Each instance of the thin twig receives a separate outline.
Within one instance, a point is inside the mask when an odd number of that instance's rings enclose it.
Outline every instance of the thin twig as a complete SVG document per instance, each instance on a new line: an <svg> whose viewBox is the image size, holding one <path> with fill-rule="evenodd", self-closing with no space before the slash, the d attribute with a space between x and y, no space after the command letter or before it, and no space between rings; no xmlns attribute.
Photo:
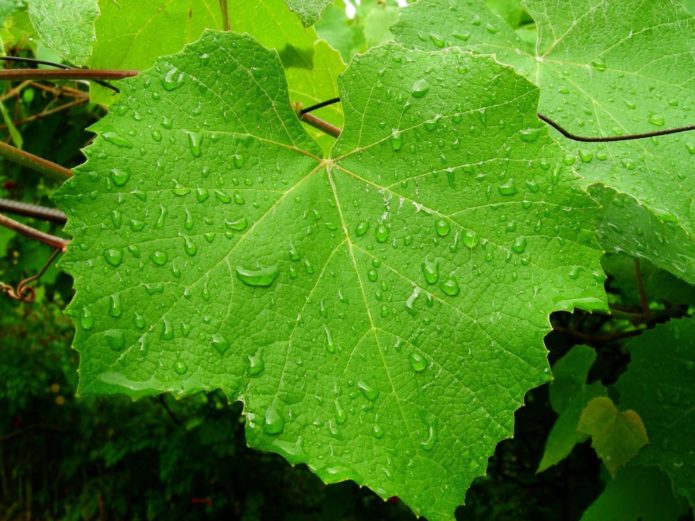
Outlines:
<svg viewBox="0 0 695 521"><path fill-rule="evenodd" d="M86 95L85 91L69 87L64 85L59 87L55 87L35 82L31 82L31 87L51 93L56 97L63 95L69 95L75 97L80 97Z"/></svg>
<svg viewBox="0 0 695 521"><path fill-rule="evenodd" d="M28 237L48 245L61 251L65 251L70 241L41 231L10 218L0 213L0 225L10 229Z"/></svg>
<svg viewBox="0 0 695 521"><path fill-rule="evenodd" d="M227 32L231 30L230 18L229 17L228 4L227 0L220 0L219 2L222 16L223 30Z"/></svg>
<svg viewBox="0 0 695 521"><path fill-rule="evenodd" d="M11 285L0 282L0 289L7 294L10 298L28 303L34 302L36 294L35 289L28 285L41 278L56 258L62 251L58 249L54 249L52 254L39 271L39 272L34 275L21 280L15 289Z"/></svg>
<svg viewBox="0 0 695 521"><path fill-rule="evenodd" d="M581 142L600 143L636 140L673 134L691 131L695 130L695 125L674 128L644 133L634 134L626 134L618 136L598 137L591 137L579 136L570 132L548 117L540 113L537 113L538 118L546 123L555 129L567 138L576 141Z"/></svg>
<svg viewBox="0 0 695 521"><path fill-rule="evenodd" d="M8 91L1 96L0 97L0 101L5 101L13 97L18 95L24 88L32 84L32 82L28 80L21 83Z"/></svg>
<svg viewBox="0 0 695 521"><path fill-rule="evenodd" d="M649 305L649 301L645 290L642 276L641 271L641 265L639 259L635 259L635 269L636 281L640 299L642 310L642 312L647 318L650 314Z"/></svg>
<svg viewBox="0 0 695 521"><path fill-rule="evenodd" d="M84 96L49 110L44 111L14 122L15 125L20 125L32 122L76 106L86 104L89 100L88 96ZM4 128L8 125L2 124L0 128Z"/></svg>
<svg viewBox="0 0 695 521"><path fill-rule="evenodd" d="M63 180L69 178L73 175L71 170L38 156L19 149L6 143L0 142L0 157L4 158L15 163L40 173L45 174Z"/></svg>
<svg viewBox="0 0 695 521"><path fill-rule="evenodd" d="M59 210L13 200L0 198L0 211L34 218L48 221L60 224L65 224L67 218L65 214Z"/></svg>
<svg viewBox="0 0 695 521"><path fill-rule="evenodd" d="M135 70L102 70L80 69L73 69L8 69L0 70L0 80L117 80L135 76L139 73Z"/></svg>
<svg viewBox="0 0 695 521"><path fill-rule="evenodd" d="M342 130L331 124L308 113L300 114L300 119L306 123L322 131L327 134L332 136L338 138Z"/></svg>
<svg viewBox="0 0 695 521"><path fill-rule="evenodd" d="M308 107L299 111L300 116L327 106L340 102L340 97L335 97Z"/></svg>

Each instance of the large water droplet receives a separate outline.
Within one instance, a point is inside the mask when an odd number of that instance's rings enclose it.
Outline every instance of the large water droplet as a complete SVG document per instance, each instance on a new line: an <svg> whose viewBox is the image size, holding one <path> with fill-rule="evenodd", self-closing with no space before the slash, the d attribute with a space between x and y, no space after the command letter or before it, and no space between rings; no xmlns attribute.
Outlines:
<svg viewBox="0 0 695 521"><path fill-rule="evenodd" d="M228 340L223 336L219 334L214 334L211 339L211 344L220 354L224 354L224 352L228 349L230 345Z"/></svg>
<svg viewBox="0 0 695 521"><path fill-rule="evenodd" d="M119 187L124 186L130 177L130 171L114 168L110 172L110 177L112 181L115 185Z"/></svg>
<svg viewBox="0 0 695 521"><path fill-rule="evenodd" d="M377 242L381 243L385 243L388 239L389 233L389 229L381 222L377 227L375 231L375 237Z"/></svg>
<svg viewBox="0 0 695 521"><path fill-rule="evenodd" d="M374 401L378 398L379 392L378 390L372 387L365 382L361 380L357 382L357 386L359 390L366 399L370 401Z"/></svg>
<svg viewBox="0 0 695 521"><path fill-rule="evenodd" d="M436 283L439 278L439 274L438 261L432 261L425 259L421 265L422 272L427 283L431 285Z"/></svg>
<svg viewBox="0 0 695 521"><path fill-rule="evenodd" d="M665 125L665 119L662 115L658 114L652 114L649 118L649 123L656 126L660 126L660 127Z"/></svg>
<svg viewBox="0 0 695 521"><path fill-rule="evenodd" d="M518 236L514 241L512 245L512 250L517 253L520 254L524 252L526 248L527 244L527 239L523 236Z"/></svg>
<svg viewBox="0 0 695 521"><path fill-rule="evenodd" d="M265 370L265 366L261 351L258 351L256 354L248 356L248 360L249 364L248 369L248 374L253 377L258 376Z"/></svg>
<svg viewBox="0 0 695 521"><path fill-rule="evenodd" d="M189 256L195 256L197 252L197 248L190 238L186 237L183 237L184 241L184 248L186 252Z"/></svg>
<svg viewBox="0 0 695 521"><path fill-rule="evenodd" d="M108 330L104 332L104 336L109 347L111 349L114 351L121 351L125 346L125 336L123 331L117 330Z"/></svg>
<svg viewBox="0 0 695 521"><path fill-rule="evenodd" d="M122 307L120 297L118 293L111 295L109 302L109 315L115 318L119 318L122 314Z"/></svg>
<svg viewBox="0 0 695 521"><path fill-rule="evenodd" d="M433 448L437 441L437 431L434 424L429 424L428 429L427 438L421 442L421 446L424 450L428 451Z"/></svg>
<svg viewBox="0 0 695 521"><path fill-rule="evenodd" d="M594 69L600 72L606 71L607 67L605 61L603 58L599 57L599 58L594 59L591 63Z"/></svg>
<svg viewBox="0 0 695 521"><path fill-rule="evenodd" d="M182 361L177 361L174 366L174 369L177 374L182 375L186 373L188 369L187 365Z"/></svg>
<svg viewBox="0 0 695 521"><path fill-rule="evenodd" d="M279 270L277 266L272 266L253 269L249 269L237 266L236 271L238 279L246 285L254 287L269 287L277 278L279 274Z"/></svg>
<svg viewBox="0 0 695 521"><path fill-rule="evenodd" d="M498 187L498 191L500 195L507 196L516 195L517 191L513 177Z"/></svg>
<svg viewBox="0 0 695 521"><path fill-rule="evenodd" d="M330 353L334 353L336 350L336 348L331 332L327 326L324 326L325 338L325 344L326 350Z"/></svg>
<svg viewBox="0 0 695 521"><path fill-rule="evenodd" d="M440 286L441 290L448 296L456 296L460 293L460 289L458 283L456 279L452 277L443 282Z"/></svg>
<svg viewBox="0 0 695 521"><path fill-rule="evenodd" d="M273 406L270 406L265 413L264 421L263 430L266 434L273 435L277 435L281 433L284 429L284 420L281 413Z"/></svg>
<svg viewBox="0 0 695 521"><path fill-rule="evenodd" d="M134 144L127 139L114 132L104 132L101 136L107 141L121 148L133 148Z"/></svg>
<svg viewBox="0 0 695 521"><path fill-rule="evenodd" d="M194 158L200 157L201 153L202 141L202 134L195 132L187 132L189 141L189 149Z"/></svg>
<svg viewBox="0 0 695 521"><path fill-rule="evenodd" d="M419 99L425 97L429 90L430 86L426 79L423 78L418 80L412 85L411 92L413 97Z"/></svg>
<svg viewBox="0 0 695 521"><path fill-rule="evenodd" d="M183 85L184 78L184 74L180 71L173 65L166 73L161 81L163 88L168 91L172 91L177 89Z"/></svg>
<svg viewBox="0 0 695 521"><path fill-rule="evenodd" d="M170 340L174 338L174 331L172 326L168 319L164 319L162 323L162 327L161 338L164 340Z"/></svg>
<svg viewBox="0 0 695 521"><path fill-rule="evenodd" d="M80 319L80 325L83 329L87 330L91 330L94 325L94 320L93 316L86 306L82 308Z"/></svg>
<svg viewBox="0 0 695 521"><path fill-rule="evenodd" d="M409 358L409 361L412 369L416 372L422 372L427 368L428 364L427 360L423 356L418 353L412 352Z"/></svg>
<svg viewBox="0 0 695 521"><path fill-rule="evenodd" d="M372 429L372 433L375 438L379 439L383 438L383 437L385 433L382 427L378 424L374 424L373 428Z"/></svg>
<svg viewBox="0 0 695 521"><path fill-rule="evenodd" d="M358 237L364 236L367 232L369 228L369 222L367 221L361 221L356 227L355 232Z"/></svg>
<svg viewBox="0 0 695 521"><path fill-rule="evenodd" d="M475 231L467 230L463 235L462 241L465 246L471 249L475 247L479 242L479 238Z"/></svg>
<svg viewBox="0 0 695 521"><path fill-rule="evenodd" d="M167 253L159 250L155 250L150 254L150 258L154 264L158 266L162 266L167 262L168 258Z"/></svg>
<svg viewBox="0 0 695 521"><path fill-rule="evenodd" d="M335 398L334 403L335 415L336 423L340 425L344 424L347 418L347 414L341 405L339 400Z"/></svg>
<svg viewBox="0 0 695 521"><path fill-rule="evenodd" d="M435 223L435 229L437 236L444 237L449 234L450 230L450 225L448 221L444 219L438 219Z"/></svg>
<svg viewBox="0 0 695 521"><path fill-rule="evenodd" d="M113 248L105 251L103 255L107 263L114 267L118 267L121 263L123 258L123 254L122 249L118 248Z"/></svg>
<svg viewBox="0 0 695 521"><path fill-rule="evenodd" d="M399 151L402 147L402 139L400 131L396 129L392 129L391 140L391 145L393 150L395 151Z"/></svg>
<svg viewBox="0 0 695 521"><path fill-rule="evenodd" d="M539 128L527 128L529 129L524 129L519 132L520 137L521 141L529 143L533 143L537 141L540 135L541 129Z"/></svg>

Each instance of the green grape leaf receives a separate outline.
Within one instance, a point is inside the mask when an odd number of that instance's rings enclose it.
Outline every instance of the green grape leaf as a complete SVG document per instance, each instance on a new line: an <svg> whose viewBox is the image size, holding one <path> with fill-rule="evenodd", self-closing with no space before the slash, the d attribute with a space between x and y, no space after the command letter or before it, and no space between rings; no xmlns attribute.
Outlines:
<svg viewBox="0 0 695 521"><path fill-rule="evenodd" d="M621 406L633 408L642 418L649 432L650 444L642 449L636 459L639 464L658 466L670 476L676 495L686 497L691 505L695 505L695 463L692 446L695 435L695 413L692 405L695 401L695 389L692 383L695 372L695 321L691 319L680 319L659 326L629 343L631 362L627 371L617 383Z"/></svg>
<svg viewBox="0 0 695 521"><path fill-rule="evenodd" d="M687 503L681 499L675 499L668 477L658 467L635 465L631 464L619 472L615 478L607 483L606 488L595 502L584 512L581 521L677 521L687 510Z"/></svg>
<svg viewBox="0 0 695 521"><path fill-rule="evenodd" d="M76 295L69 309L78 326L74 346L81 354L79 393L122 393L138 396L170 391L180 395L218 388L245 405L247 440L251 447L280 453L293 463L304 462L328 483L352 479L386 498L395 495L431 520L450 519L474 477L483 474L497 442L513 433L513 413L529 389L548 380L549 370L542 338L549 330L548 313L561 309L606 309L599 252L593 235L597 206L577 187L578 177L562 164L562 153L535 117L538 90L510 69L458 50L443 52L411 51L391 43L356 58L339 80L346 124L328 159L306 133L290 105L280 58L247 36L208 32L181 53L159 59L153 68L121 83L123 94L108 115L93 127L98 135L73 179L64 184L56 198L69 214L68 231L75 237L62 264L75 278Z"/></svg>
<svg viewBox="0 0 695 521"><path fill-rule="evenodd" d="M571 5L557 0L528 0L525 5L537 24L538 36L535 47L530 47L502 20L488 10L482 0L454 3L444 0L423 0L403 11L401 19L392 29L399 41L421 48L456 46L478 53L495 55L499 61L513 66L541 89L540 110L577 135L606 136L645 132L692 124L695 64L691 51L695 44L695 20L679 0L606 2L602 0L582 0ZM576 162L587 183L603 185L612 193L624 194L622 201L628 208L626 212L647 214L643 218L625 225L607 220L601 239L607 249L619 249L646 258L690 283L695 283L695 210L692 195L695 191L695 177L689 174L695 154L695 139L692 134L680 134L648 140L602 144L580 144L566 140L569 163Z"/></svg>
<svg viewBox="0 0 695 521"><path fill-rule="evenodd" d="M585 440L588 436L577 429L582 412L590 400L606 394L605 388L599 383L587 384L588 373L596 358L595 350L585 346L576 346L555 364L553 368L553 379L549 388L550 400L553 410L559 414L548 436L543 456L539 465L538 472L542 471L556 464L568 456L576 444Z"/></svg>
<svg viewBox="0 0 695 521"><path fill-rule="evenodd" d="M285 0L289 9L297 14L305 27L311 26L320 18L323 11L333 0Z"/></svg>
<svg viewBox="0 0 695 521"><path fill-rule="evenodd" d="M45 44L64 59L78 66L84 65L89 59L95 39L95 21L100 13L97 0L31 0L28 4L28 12L32 23L38 35Z"/></svg>
<svg viewBox="0 0 695 521"><path fill-rule="evenodd" d="M577 429L581 432L591 436L593 447L613 477L649 440L645 427L639 415L633 410L619 411L611 399L607 397L596 397L590 401L582 412Z"/></svg>

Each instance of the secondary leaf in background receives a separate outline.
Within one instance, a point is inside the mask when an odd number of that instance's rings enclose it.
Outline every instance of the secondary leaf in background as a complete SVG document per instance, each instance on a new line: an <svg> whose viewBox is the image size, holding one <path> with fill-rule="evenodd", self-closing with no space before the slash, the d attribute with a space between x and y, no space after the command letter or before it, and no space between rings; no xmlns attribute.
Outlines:
<svg viewBox="0 0 695 521"><path fill-rule="evenodd" d="M629 343L631 362L627 371L617 383L621 407L632 408L641 416L649 432L650 444L642 449L636 459L636 463L657 466L669 475L676 495L686 497L691 505L695 505L695 459L693 451L693 441L695 437L695 388L692 383L695 372L695 321L691 319L680 319L659 326Z"/></svg>
<svg viewBox="0 0 695 521"><path fill-rule="evenodd" d="M593 447L613 477L649 441L645 427L639 415L633 410L619 411L610 398L604 397L596 397L587 404L581 415L578 427L579 431L591 436Z"/></svg>
<svg viewBox="0 0 695 521"><path fill-rule="evenodd" d="M150 66L158 56L179 51L185 44L197 39L205 28L222 28L219 0L156 0L145 2L138 0L121 0L117 3L107 0L103 0L102 14L97 23L97 40L90 66L97 68L129 68L142 69ZM228 0L231 28L238 33L247 32L268 48L277 50L286 68L292 99L306 106L337 96L336 77L345 67L338 53L319 40L314 29L304 29L296 16L291 13L283 0ZM342 112L339 105L322 110L321 117L337 126L342 126ZM92 86L98 103L111 103L115 98L114 94L98 86ZM323 135L320 142L326 151L333 142L333 138Z"/></svg>
<svg viewBox="0 0 695 521"><path fill-rule="evenodd" d="M142 395L170 391L179 394L219 388L245 404L249 445L279 453L293 463L304 462L328 483L351 479L387 497L396 495L431 520L450 519L473 478L484 473L497 441L513 434L513 414L527 390L549 379L544 341L550 311L576 307L605 309L599 258L592 232L597 209L562 163L562 154L535 117L538 90L506 67L457 50L446 53L409 51L395 45L382 46L355 60L339 82L347 123L329 159L321 160L319 147L307 136L290 106L280 60L247 36L211 32L179 54L160 59L155 68L123 83L121 101L94 128L99 136L87 151L88 161L60 191L59 202L70 214L68 230L75 236L63 265L75 277L76 295L70 309L78 325L75 346L81 353L80 392Z"/></svg>
<svg viewBox="0 0 695 521"><path fill-rule="evenodd" d="M594 503L583 514L581 521L677 521L687 510L687 505L685 501L674 497L668 477L658 467L635 465L631 464L620 471L614 479L608 482L604 491Z"/></svg>
<svg viewBox="0 0 695 521"><path fill-rule="evenodd" d="M320 17L325 8L330 4L332 0L285 0L290 10L291 10L297 14L305 27L313 25Z"/></svg>
<svg viewBox="0 0 695 521"><path fill-rule="evenodd" d="M499 60L513 66L541 88L540 110L578 135L601 136L644 132L692 124L695 68L695 59L690 51L695 45L695 20L679 0L605 2L601 0L583 0L570 4L556 0L529 0L525 5L537 24L538 40L535 49L527 46L504 21L491 13L480 0L454 4L445 0L423 0L403 11L401 19L392 29L400 41L421 48L457 46L479 53L496 55ZM568 163L574 163L589 183L595 183L629 197L621 198L629 211L645 213L649 218L637 220L624 227L620 223L606 222L602 241L608 249L621 249L636 256L642 256L690 283L695 282L695 215L692 210L692 195L695 191L695 176L690 174L695 156L695 140L690 133L649 140L606 144L578 144L567 141ZM671 235L674 239L658 243L657 238Z"/></svg>
<svg viewBox="0 0 695 521"><path fill-rule="evenodd" d="M377 0L365 0L355 6L354 16L349 17L343 0L335 0L331 6L327 8L325 14L316 26L319 35L331 44L334 48L338 50L345 61L349 62L355 54L363 52L370 48L379 44L394 39L389 29L397 20L399 10L398 3L394 0L381 1Z"/></svg>
<svg viewBox="0 0 695 521"><path fill-rule="evenodd" d="M65 60L77 66L84 65L88 61L96 38L95 31L95 21L99 15L99 8L97 0L30 0L27 4L31 21L38 35L45 44Z"/></svg>
<svg viewBox="0 0 695 521"><path fill-rule="evenodd" d="M554 411L559 414L548 437L542 459L539 465L538 472L543 471L551 466L556 464L568 456L576 444L587 439L587 435L577 430L581 415L588 402L597 396L605 396L606 392L604 387L599 383L587 383L588 373L596 358L595 350L585 346L575 346L564 357L557 361L553 367L554 378L549 387L550 402Z"/></svg>

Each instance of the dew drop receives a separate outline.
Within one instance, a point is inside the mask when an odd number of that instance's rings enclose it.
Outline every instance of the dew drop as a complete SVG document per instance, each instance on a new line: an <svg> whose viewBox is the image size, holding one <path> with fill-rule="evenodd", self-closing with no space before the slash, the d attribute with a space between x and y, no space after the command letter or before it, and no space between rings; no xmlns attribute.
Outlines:
<svg viewBox="0 0 695 521"><path fill-rule="evenodd" d="M104 332L104 336L108 345L111 350L116 351L121 351L125 346L125 336L123 332L119 330L108 330Z"/></svg>
<svg viewBox="0 0 695 521"><path fill-rule="evenodd" d="M163 88L168 91L172 91L177 89L183 85L184 77L183 72L179 71L176 67L172 66L165 74L161 81Z"/></svg>
<svg viewBox="0 0 695 521"><path fill-rule="evenodd" d="M422 272L425 279L427 283L431 285L436 283L439 279L439 270L437 261L432 261L425 259L421 265Z"/></svg>
<svg viewBox="0 0 695 521"><path fill-rule="evenodd" d="M182 375L183 375L187 372L188 368L184 361L177 361L174 366L174 369L177 374Z"/></svg>
<svg viewBox="0 0 695 521"><path fill-rule="evenodd" d="M163 266L167 262L168 258L167 253L159 250L155 250L150 254L150 258L153 263L158 266Z"/></svg>
<svg viewBox="0 0 695 521"><path fill-rule="evenodd" d="M340 425L344 424L347 418L347 414L341 405L339 400L335 398L334 403L335 415L336 423Z"/></svg>
<svg viewBox="0 0 695 521"><path fill-rule="evenodd" d="M606 64L604 60L604 59L599 57L592 61L591 64L596 71L602 72L606 70Z"/></svg>
<svg viewBox="0 0 695 521"><path fill-rule="evenodd" d="M428 364L427 360L421 355L417 353L412 353L409 358L409 361L412 369L416 372L422 372L427 368Z"/></svg>
<svg viewBox="0 0 695 521"><path fill-rule="evenodd" d="M282 416L275 407L271 406L266 410L264 420L263 430L266 434L273 435L277 435L281 433L284 429L284 420Z"/></svg>
<svg viewBox="0 0 695 521"><path fill-rule="evenodd" d="M367 221L362 221L356 226L355 233L358 237L364 236L367 232L369 228L369 222Z"/></svg>
<svg viewBox="0 0 695 521"><path fill-rule="evenodd" d="M377 227L375 231L375 238L378 243L385 243L388 239L389 235L389 231L387 227L381 222Z"/></svg>
<svg viewBox="0 0 695 521"><path fill-rule="evenodd" d="M109 302L109 315L115 318L121 317L122 313L122 307L120 297L118 293L111 295Z"/></svg>
<svg viewBox="0 0 695 521"><path fill-rule="evenodd" d="M324 325L325 339L325 344L326 350L330 353L334 353L336 350L335 344L330 331L328 327Z"/></svg>
<svg viewBox="0 0 695 521"><path fill-rule="evenodd" d="M413 84L411 89L411 93L413 97L419 99L424 98L427 94L430 88L430 86L426 79L423 78L418 80Z"/></svg>
<svg viewBox="0 0 695 521"><path fill-rule="evenodd" d="M184 241L184 248L186 252L189 256L195 256L197 252L197 248L190 238L186 237L183 237Z"/></svg>
<svg viewBox="0 0 695 521"><path fill-rule="evenodd" d="M463 235L462 241L464 245L470 249L473 249L479 242L479 238L475 231L467 230Z"/></svg>
<svg viewBox="0 0 695 521"><path fill-rule="evenodd" d="M170 322L168 320L164 319L162 323L162 326L161 339L166 340L170 340L174 338L174 331L172 327Z"/></svg>
<svg viewBox="0 0 695 521"><path fill-rule="evenodd" d="M235 220L225 221L225 224L231 229L235 231L242 231L246 229L248 225L248 221L245 216Z"/></svg>
<svg viewBox="0 0 695 521"><path fill-rule="evenodd" d="M120 148L133 148L134 144L127 139L121 136L114 132L105 132L101 135L105 140L115 145Z"/></svg>
<svg viewBox="0 0 695 521"><path fill-rule="evenodd" d="M521 141L528 143L533 143L537 141L540 135L541 129L539 128L527 128L529 129L524 129L519 132Z"/></svg>
<svg viewBox="0 0 695 521"><path fill-rule="evenodd" d="M460 289L458 283L456 279L452 277L443 282L440 286L441 290L448 296L456 296L460 293Z"/></svg>
<svg viewBox="0 0 695 521"><path fill-rule="evenodd" d="M437 432L435 426L431 423L428 427L428 431L427 438L421 442L421 446L424 450L428 451L433 448L437 441Z"/></svg>
<svg viewBox="0 0 695 521"><path fill-rule="evenodd" d="M123 258L123 254L122 249L118 248L112 248L105 251L103 255L107 263L114 267L118 267L121 263Z"/></svg>
<svg viewBox="0 0 695 521"><path fill-rule="evenodd" d="M144 317L140 314L136 312L134 316L134 322L135 326L139 329L143 329L145 326L145 322Z"/></svg>
<svg viewBox="0 0 695 521"><path fill-rule="evenodd" d="M110 172L110 177L112 181L115 185L119 187L124 186L130 177L130 171L114 168Z"/></svg>
<svg viewBox="0 0 695 521"><path fill-rule="evenodd" d="M82 308L80 319L80 325L83 329L87 330L91 330L94 325L94 320L93 316L87 307L86 306Z"/></svg>
<svg viewBox="0 0 695 521"><path fill-rule="evenodd" d="M383 437L385 433L382 427L378 424L374 424L373 428L372 429L372 433L375 438L379 439L383 438Z"/></svg>
<svg viewBox="0 0 695 521"><path fill-rule="evenodd" d="M216 349L220 355L224 354L227 349L228 349L230 345L228 340L223 336L219 334L214 334L211 339L211 345Z"/></svg>
<svg viewBox="0 0 695 521"><path fill-rule="evenodd" d="M402 147L402 140L401 133L397 129L393 129L392 131L391 138L391 145L393 150L395 151L399 151Z"/></svg>
<svg viewBox="0 0 695 521"><path fill-rule="evenodd" d="M665 125L665 119L662 115L658 114L652 114L649 118L649 123L653 125L661 127Z"/></svg>
<svg viewBox="0 0 695 521"><path fill-rule="evenodd" d="M511 248L514 252L520 254L524 252L526 248L527 244L527 239L523 236L518 236L514 241Z"/></svg>
<svg viewBox="0 0 695 521"><path fill-rule="evenodd" d="M264 361L262 357L262 353L260 351L255 354L248 356L248 360L249 364L248 369L248 374L253 377L259 376L263 372L265 368Z"/></svg>
<svg viewBox="0 0 695 521"><path fill-rule="evenodd" d="M498 191L500 195L507 196L511 196L516 194L517 190L515 184L514 179L509 179L508 181L498 187Z"/></svg>
<svg viewBox="0 0 695 521"><path fill-rule="evenodd" d="M448 235L450 231L450 225L448 221L444 219L440 219L435 222L435 229L437 236L444 237Z"/></svg>
<svg viewBox="0 0 695 521"><path fill-rule="evenodd" d="M194 132L187 132L188 136L189 144L189 149L193 157L197 158L201 156L202 148L202 137L200 133Z"/></svg>
<svg viewBox="0 0 695 521"><path fill-rule="evenodd" d="M236 271L237 277L240 281L248 286L255 287L269 287L277 278L279 274L279 270L277 266L272 266L254 269L247 269L237 265Z"/></svg>
<svg viewBox="0 0 695 521"><path fill-rule="evenodd" d="M357 382L357 386L359 390L366 399L370 401L374 401L378 398L379 392L378 390L372 387L363 381L361 380Z"/></svg>

